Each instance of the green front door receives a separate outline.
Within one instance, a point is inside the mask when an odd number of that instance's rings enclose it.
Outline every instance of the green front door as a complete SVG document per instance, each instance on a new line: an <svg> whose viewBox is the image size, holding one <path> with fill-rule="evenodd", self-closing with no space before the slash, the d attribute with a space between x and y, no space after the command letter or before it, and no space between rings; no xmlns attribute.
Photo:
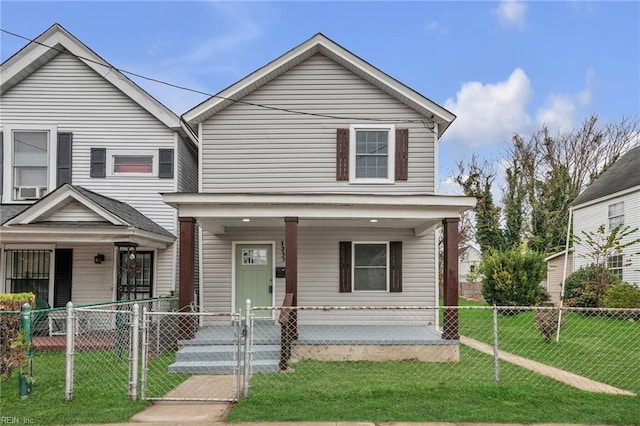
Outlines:
<svg viewBox="0 0 640 426"><path fill-rule="evenodd" d="M272 244L237 244L235 250L235 312L241 309L244 315L246 299L251 299L251 306L272 306L273 279L272 250ZM254 312L256 316L265 317L271 317L271 311Z"/></svg>

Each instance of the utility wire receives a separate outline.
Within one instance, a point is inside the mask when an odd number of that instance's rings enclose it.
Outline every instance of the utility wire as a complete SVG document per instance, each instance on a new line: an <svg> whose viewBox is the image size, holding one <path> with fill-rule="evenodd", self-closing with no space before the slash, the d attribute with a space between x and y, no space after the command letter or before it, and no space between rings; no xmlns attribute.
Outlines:
<svg viewBox="0 0 640 426"><path fill-rule="evenodd" d="M340 116L329 114L316 113L308 111L295 110L268 105L249 102L213 94L207 92L176 84L134 72L115 67L105 62L105 63L89 58L74 54L65 49L61 49L13 32L0 27L0 31L7 34L42 46L63 53L67 53L78 59L96 64L115 71L145 80L177 89L194 93L227 101L270 110L284 112L293 114L309 116L342 120L349 120L353 121L357 120L377 122L416 123L423 124L423 126L433 132L435 128L433 121L408 119L386 119L359 117Z"/></svg>

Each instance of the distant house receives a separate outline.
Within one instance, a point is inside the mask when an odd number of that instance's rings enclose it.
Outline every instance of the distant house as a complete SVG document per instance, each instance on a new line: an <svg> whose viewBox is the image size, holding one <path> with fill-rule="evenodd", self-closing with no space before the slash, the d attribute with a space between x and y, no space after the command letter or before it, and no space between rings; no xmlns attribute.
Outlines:
<svg viewBox="0 0 640 426"><path fill-rule="evenodd" d="M574 270L574 259L573 248L570 248L568 254L567 254L566 250L552 255L545 258L547 265L547 274L546 281L542 284L549 295L550 301L557 305L559 303L561 295L563 279L570 275ZM566 259L566 272L565 269L565 257Z"/></svg>
<svg viewBox="0 0 640 426"><path fill-rule="evenodd" d="M172 290L176 279L178 220L175 210L163 203L160 192L197 191L197 147L195 135L175 114L118 71L57 23L0 65L0 292L33 291L39 300L51 306L63 306L70 300L77 303L105 302L120 299L137 299L166 294Z"/></svg>
<svg viewBox="0 0 640 426"><path fill-rule="evenodd" d="M288 296L294 306L435 306L438 302L438 272L436 227L445 227L445 275L446 302L457 305L458 279L457 227L460 213L475 206L475 198L436 194L438 140L456 117L450 112L371 65L323 35L318 34L184 114L183 118L200 131L200 186L198 192L165 194L163 199L178 210L183 223L196 222L202 227L200 293L200 304L210 311L238 311L248 297L258 306L281 306ZM437 324L437 314L425 310L415 319L381 312L368 314L367 323L392 323ZM331 312L301 311L297 320L302 324L334 324L341 319Z"/></svg>
<svg viewBox="0 0 640 426"><path fill-rule="evenodd" d="M483 298L481 290L482 288L482 278L479 274L478 270L482 256L480 250L472 246L468 246L461 249L459 265L459 269L460 297L465 299L476 300L482 300Z"/></svg>
<svg viewBox="0 0 640 426"><path fill-rule="evenodd" d="M640 227L640 147L636 147L625 154L618 160L573 201L573 233L582 238L582 232L595 232L602 224L607 232L618 225L625 225L632 228ZM606 261L608 268L626 282L640 284L640 257L630 255L638 251L638 247L628 247L623 253L609 257ZM583 244L575 244L574 269L588 265L590 261L585 256L588 252L588 248ZM636 238L640 235L636 233Z"/></svg>

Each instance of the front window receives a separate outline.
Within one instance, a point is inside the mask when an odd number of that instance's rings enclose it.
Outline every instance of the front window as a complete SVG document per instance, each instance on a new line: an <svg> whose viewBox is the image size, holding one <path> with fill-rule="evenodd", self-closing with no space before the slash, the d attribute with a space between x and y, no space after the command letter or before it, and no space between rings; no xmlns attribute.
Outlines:
<svg viewBox="0 0 640 426"><path fill-rule="evenodd" d="M395 131L392 125L369 125L367 126L352 126L350 137L351 144L350 151L350 181L356 183L389 183L393 182L395 162Z"/></svg>
<svg viewBox="0 0 640 426"><path fill-rule="evenodd" d="M607 260L607 266L610 271L617 276L622 280L623 278L623 272L624 254L619 254L617 255L609 256Z"/></svg>
<svg viewBox="0 0 640 426"><path fill-rule="evenodd" d="M13 200L36 200L47 194L50 182L50 160L51 156L50 131L42 130L16 130L11 131L12 139L11 149Z"/></svg>
<svg viewBox="0 0 640 426"><path fill-rule="evenodd" d="M118 300L134 300L147 299L153 296L152 292L153 286L153 252L136 252L122 251L119 257L119 271Z"/></svg>
<svg viewBox="0 0 640 426"><path fill-rule="evenodd" d="M612 204L608 206L608 211L609 229L613 229L617 226L624 224L624 202L617 202L619 203Z"/></svg>
<svg viewBox="0 0 640 426"><path fill-rule="evenodd" d="M8 250L6 253L6 282L5 289L12 293L32 292L37 299L41 299L48 302L49 298L49 287L51 250Z"/></svg>
<svg viewBox="0 0 640 426"><path fill-rule="evenodd" d="M388 291L388 243L353 243L353 287L354 291Z"/></svg>

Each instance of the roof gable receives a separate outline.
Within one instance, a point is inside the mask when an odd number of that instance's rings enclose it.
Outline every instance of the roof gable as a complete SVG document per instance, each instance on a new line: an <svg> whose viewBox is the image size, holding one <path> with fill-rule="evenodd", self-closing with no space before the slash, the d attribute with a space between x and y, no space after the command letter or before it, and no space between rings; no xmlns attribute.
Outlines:
<svg viewBox="0 0 640 426"><path fill-rule="evenodd" d="M438 123L438 137L442 134L455 118L455 115L417 92L396 80L334 42L319 32L308 40L200 104L184 114L183 118L189 122L200 123L257 89L263 86L316 54L320 54L332 60L426 117Z"/></svg>
<svg viewBox="0 0 640 426"><path fill-rule="evenodd" d="M64 51L69 52L147 111L165 125L170 128L185 133L194 141L193 136L182 122L178 116L103 59L70 33L58 24L55 24L0 65L0 94L3 94L19 83L43 65Z"/></svg>
<svg viewBox="0 0 640 426"><path fill-rule="evenodd" d="M571 204L573 207L610 195L636 187L640 187L640 174L638 171L640 168L640 146L632 149L620 158L607 170L586 188Z"/></svg>

